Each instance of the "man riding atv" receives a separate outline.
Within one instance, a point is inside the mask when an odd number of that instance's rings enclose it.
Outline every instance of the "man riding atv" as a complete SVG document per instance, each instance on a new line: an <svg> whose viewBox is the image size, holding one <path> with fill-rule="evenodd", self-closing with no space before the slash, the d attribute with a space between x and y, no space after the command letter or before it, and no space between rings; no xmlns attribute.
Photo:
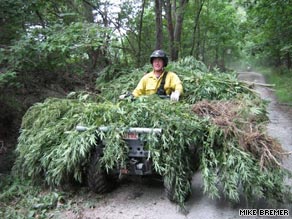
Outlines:
<svg viewBox="0 0 292 219"><path fill-rule="evenodd" d="M170 96L171 101L178 101L183 91L182 83L178 76L173 72L168 72L164 69L168 63L168 58L166 54L163 50L155 50L150 57L150 62L152 65L153 69L151 72L144 75L134 90L131 95L135 98L144 95L150 95L154 94ZM120 100L130 95L124 94L120 96Z"/></svg>
<svg viewBox="0 0 292 219"><path fill-rule="evenodd" d="M106 149L112 146L106 141L100 139L92 151L87 173L87 180L89 188L96 193L104 193L112 190L117 182L124 176L138 176L142 177L149 176L155 176L159 175L154 166L152 158L153 154L149 147L147 139L154 135L159 137L162 133L162 128L136 127L121 127L121 130L124 130L123 137L123 141L128 149L126 162L122 165L118 164L110 170L107 170L101 165L100 160L103 156ZM177 75L172 72L168 72L164 69L168 63L168 58L166 54L163 50L156 50L151 54L150 59L153 69L150 73L145 74L140 81L137 86L131 94L125 94L120 96L120 100L129 97L136 98L140 96L157 94L161 97L165 97L169 98L173 101L178 101L183 89L181 81ZM169 200L176 201L175 190L176 182L162 175L160 175L163 182L166 194ZM98 132L108 132L113 128L110 126L103 126L98 128ZM84 131L88 128L81 126L75 127L79 131ZM189 176L186 180L192 180Z"/></svg>

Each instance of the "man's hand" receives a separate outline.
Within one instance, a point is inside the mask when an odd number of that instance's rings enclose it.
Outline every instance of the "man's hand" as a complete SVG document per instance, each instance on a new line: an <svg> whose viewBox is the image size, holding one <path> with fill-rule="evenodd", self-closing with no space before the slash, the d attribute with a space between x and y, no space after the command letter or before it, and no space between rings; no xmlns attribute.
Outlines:
<svg viewBox="0 0 292 219"><path fill-rule="evenodd" d="M121 100L126 98L127 96L127 94L123 94L119 96L119 100L120 98Z"/></svg>
<svg viewBox="0 0 292 219"><path fill-rule="evenodd" d="M179 91L175 91L171 93L170 99L173 101L179 101L180 93Z"/></svg>
<svg viewBox="0 0 292 219"><path fill-rule="evenodd" d="M123 94L119 96L119 99L122 100L127 98L133 100L134 100L134 96L129 92L125 93L127 94Z"/></svg>

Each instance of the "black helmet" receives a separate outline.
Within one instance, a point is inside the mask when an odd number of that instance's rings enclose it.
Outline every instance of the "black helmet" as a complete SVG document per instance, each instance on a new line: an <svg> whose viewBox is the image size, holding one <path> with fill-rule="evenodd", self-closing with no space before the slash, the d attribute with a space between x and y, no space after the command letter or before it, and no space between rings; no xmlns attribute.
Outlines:
<svg viewBox="0 0 292 219"><path fill-rule="evenodd" d="M151 65L153 63L153 59L156 58L162 58L164 62L164 67L166 67L168 63L168 58L166 54L163 50L156 50L151 54L150 59L150 61Z"/></svg>

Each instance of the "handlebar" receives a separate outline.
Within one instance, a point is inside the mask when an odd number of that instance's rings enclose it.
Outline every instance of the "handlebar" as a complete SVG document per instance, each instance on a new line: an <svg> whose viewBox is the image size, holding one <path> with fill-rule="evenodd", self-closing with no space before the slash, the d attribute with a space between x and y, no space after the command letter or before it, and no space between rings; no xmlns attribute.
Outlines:
<svg viewBox="0 0 292 219"><path fill-rule="evenodd" d="M168 95L157 95L162 99L170 99L170 96Z"/></svg>
<svg viewBox="0 0 292 219"><path fill-rule="evenodd" d="M144 133L153 133L158 134L162 133L162 129L160 128L150 128L134 127L129 127L131 128L127 129L127 132ZM88 127L80 125L77 125L76 128L76 130L80 132L88 130ZM98 129L100 131L105 132L111 129L110 128L109 126L100 126Z"/></svg>
<svg viewBox="0 0 292 219"><path fill-rule="evenodd" d="M129 98L130 99L133 101L135 100L134 96L130 93L128 91L127 93L119 96L119 99L122 100ZM156 94L162 99L170 99L170 95L166 95Z"/></svg>

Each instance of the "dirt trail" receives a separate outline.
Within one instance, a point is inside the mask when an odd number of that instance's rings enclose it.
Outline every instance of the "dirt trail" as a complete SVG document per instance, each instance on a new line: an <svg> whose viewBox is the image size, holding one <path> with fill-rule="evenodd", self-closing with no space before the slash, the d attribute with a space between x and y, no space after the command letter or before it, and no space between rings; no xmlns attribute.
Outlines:
<svg viewBox="0 0 292 219"><path fill-rule="evenodd" d="M269 115L270 122L268 126L268 131L270 135L279 140L279 141L286 150L292 151L292 107L284 104L279 104L276 100L272 89L262 86L257 86L256 89L258 91L262 98L269 101L268 111ZM264 79L263 75L253 72L243 72L239 75L239 79L251 82L261 83L265 83L265 79ZM287 168L292 169L292 157L284 161L284 164Z"/></svg>
<svg viewBox="0 0 292 219"><path fill-rule="evenodd" d="M199 172L193 177L192 188L192 196L185 205L189 213L185 215L179 212L177 205L170 202L165 196L162 184L156 186L143 183L133 184L135 183L125 183L112 193L108 194L99 201L94 204L95 208L82 208L75 212L69 211L60 213L56 218L66 218L107 219L129 219L133 218L138 219L190 219L197 218L220 219L229 219L243 218L239 216L239 209L244 209L249 208L243 199L239 204L233 205L223 199L217 200L213 200L204 195L202 190L203 182ZM272 91L262 86L256 86L256 90L261 94L262 98L271 101L268 108L270 121L271 121L268 128L270 135L278 139L286 150L292 151L292 108L287 106L279 105L274 98ZM239 79L252 82L265 83L264 77L260 74L252 72L243 72L239 74ZM284 165L288 168L292 169L292 157L284 161ZM257 208L267 208L265 201L257 203ZM256 217L247 217L251 219L264 218L255 216ZM290 218L292 213L292 208L289 206ZM281 208L288 208L286 205ZM284 219L289 217L280 217ZM271 218L278 218L276 217L268 217Z"/></svg>

